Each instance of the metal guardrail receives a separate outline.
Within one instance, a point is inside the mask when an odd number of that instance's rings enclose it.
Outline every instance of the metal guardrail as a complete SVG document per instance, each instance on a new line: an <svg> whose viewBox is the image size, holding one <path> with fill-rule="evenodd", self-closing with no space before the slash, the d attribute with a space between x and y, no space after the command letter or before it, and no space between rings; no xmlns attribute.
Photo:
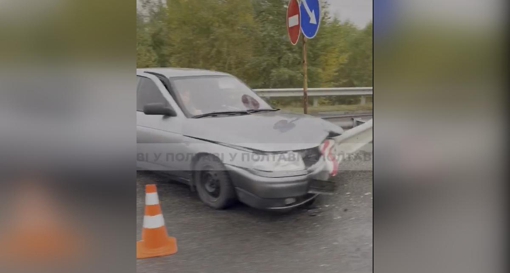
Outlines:
<svg viewBox="0 0 510 273"><path fill-rule="evenodd" d="M373 141L373 119L371 119L366 122L349 130L345 131L342 135L334 138L337 143L337 152L344 154L352 153L358 150L367 144Z"/></svg>
<svg viewBox="0 0 510 273"><path fill-rule="evenodd" d="M356 127L367 122L366 120L363 120L359 118L353 118L353 127Z"/></svg>
<svg viewBox="0 0 510 273"><path fill-rule="evenodd" d="M319 104L319 97L330 96L361 96L361 105L366 104L366 96L373 96L373 87L347 87L343 88L307 88L308 97L312 97L313 105L316 106ZM361 113L363 114L341 115L321 115L320 117L344 128L351 128L359 126L367 122L360 117L371 117L372 114ZM277 88L275 89L252 89L261 97L269 98L278 97L303 97L303 88Z"/></svg>
<svg viewBox="0 0 510 273"><path fill-rule="evenodd" d="M373 96L373 87L348 87L346 88L308 88L307 91L309 97L334 96ZM282 89L253 89L257 94L262 97L301 97L303 94L303 88L284 88Z"/></svg>
<svg viewBox="0 0 510 273"><path fill-rule="evenodd" d="M365 123L369 120L373 118L371 113L359 113L355 114L343 114L337 115L317 116L335 124L345 129L353 128L361 125Z"/></svg>

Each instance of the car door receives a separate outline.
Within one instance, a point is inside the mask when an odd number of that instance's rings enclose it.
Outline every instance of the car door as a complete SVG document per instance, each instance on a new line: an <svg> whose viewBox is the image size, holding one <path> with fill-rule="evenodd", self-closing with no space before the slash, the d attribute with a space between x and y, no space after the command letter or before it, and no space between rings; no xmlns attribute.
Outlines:
<svg viewBox="0 0 510 273"><path fill-rule="evenodd" d="M168 91L158 78L152 75L138 72L137 103L137 166L142 169L169 171L177 171L181 168L175 161L177 153L183 153L182 136L182 129L185 116ZM147 115L143 112L143 106L149 103L164 103L175 110L177 116Z"/></svg>

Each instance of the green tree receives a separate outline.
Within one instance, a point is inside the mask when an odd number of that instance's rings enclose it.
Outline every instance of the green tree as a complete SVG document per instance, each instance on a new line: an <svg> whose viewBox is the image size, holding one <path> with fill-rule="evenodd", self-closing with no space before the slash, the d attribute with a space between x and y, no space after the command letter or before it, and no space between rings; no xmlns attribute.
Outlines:
<svg viewBox="0 0 510 273"><path fill-rule="evenodd" d="M137 67L153 67L157 65L157 56L152 46L152 42L150 37L147 31L147 27L141 14L137 14L137 31L136 35L137 43L136 47L137 53Z"/></svg>
<svg viewBox="0 0 510 273"><path fill-rule="evenodd" d="M257 30L255 34L254 56L250 61L248 65L250 73L250 82L255 88L264 87L299 87L302 82L302 60L299 48L290 44L285 24L286 20L286 14L288 1L278 0L262 0L253 2Z"/></svg>
<svg viewBox="0 0 510 273"><path fill-rule="evenodd" d="M340 73L346 80L340 83L343 86L353 86L357 87L372 86L373 56L373 44L372 40L373 24L369 23L362 31L359 31L348 40L350 53L347 64L344 68L340 68Z"/></svg>
<svg viewBox="0 0 510 273"><path fill-rule="evenodd" d="M292 46L289 41L286 26L286 16L288 0L181 0L141 0L142 11L137 16L137 51L139 67L153 66L198 68L222 71L235 75L254 88L303 87L303 72L302 35L298 45ZM307 41L309 87L372 86L372 22L361 30L349 22L330 15L328 1L323 1L320 31L314 39ZM299 103L300 99L279 100L286 103Z"/></svg>
<svg viewBox="0 0 510 273"><path fill-rule="evenodd" d="M247 79L247 64L252 57L253 38L255 34L255 23L253 19L253 8L250 1L242 0L219 1L215 0L173 0L168 2L167 30L169 34L167 39L169 62L171 66L180 67L199 68L217 70L231 73L245 80Z"/></svg>

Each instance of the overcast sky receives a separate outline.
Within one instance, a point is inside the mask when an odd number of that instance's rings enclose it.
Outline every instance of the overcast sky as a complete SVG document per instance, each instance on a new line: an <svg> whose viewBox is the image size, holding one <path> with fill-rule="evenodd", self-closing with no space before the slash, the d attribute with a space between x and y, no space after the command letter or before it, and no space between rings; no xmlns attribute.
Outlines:
<svg viewBox="0 0 510 273"><path fill-rule="evenodd" d="M361 28L365 26L369 22L372 20L372 0L325 0L330 4L330 8L332 13L338 16L339 19L343 21L348 20Z"/></svg>

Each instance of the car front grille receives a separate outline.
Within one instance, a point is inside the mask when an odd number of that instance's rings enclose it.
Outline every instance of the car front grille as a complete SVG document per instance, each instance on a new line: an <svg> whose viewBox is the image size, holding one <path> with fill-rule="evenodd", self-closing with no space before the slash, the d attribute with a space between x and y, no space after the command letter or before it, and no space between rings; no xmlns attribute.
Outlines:
<svg viewBox="0 0 510 273"><path fill-rule="evenodd" d="M300 154L307 169L308 168L312 166L318 162L322 155L320 152L318 147L313 148L304 150L296 151L297 152Z"/></svg>

